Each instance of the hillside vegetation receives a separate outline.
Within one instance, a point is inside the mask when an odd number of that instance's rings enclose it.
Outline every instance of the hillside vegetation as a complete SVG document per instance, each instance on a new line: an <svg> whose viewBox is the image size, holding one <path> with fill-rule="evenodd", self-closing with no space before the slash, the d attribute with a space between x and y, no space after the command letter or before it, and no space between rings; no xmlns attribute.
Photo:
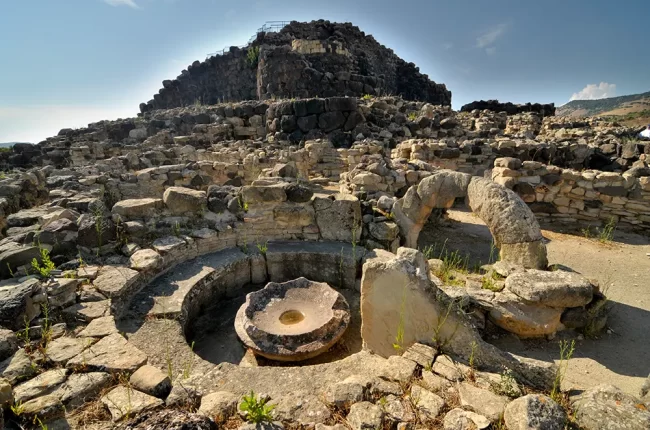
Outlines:
<svg viewBox="0 0 650 430"><path fill-rule="evenodd" d="M596 116L608 117L625 125L634 126L640 126L650 124L650 91L645 93L609 98L594 100L574 100L564 105L557 108L556 115L577 117Z"/></svg>

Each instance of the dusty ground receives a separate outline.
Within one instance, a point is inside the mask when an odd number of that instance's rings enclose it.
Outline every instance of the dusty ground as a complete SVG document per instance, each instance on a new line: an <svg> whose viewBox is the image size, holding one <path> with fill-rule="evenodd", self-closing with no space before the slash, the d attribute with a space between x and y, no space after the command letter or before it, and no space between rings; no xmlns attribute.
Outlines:
<svg viewBox="0 0 650 430"><path fill-rule="evenodd" d="M547 361L559 359L558 340L563 338L576 339L576 350L568 368L563 389L582 389L602 383L610 383L633 395L638 395L643 382L650 372L650 256L650 238L630 233L616 232L612 244L605 244L582 237L579 232L568 234L544 230L550 263L565 265L589 278L598 280L613 304L608 323L609 330L596 339L581 339L573 331L561 332L554 340L520 340L514 336L505 336L489 340L500 347L514 353ZM491 235L482 221L469 212L458 210L450 210L449 221L437 226L426 226L420 236L420 247L437 243L439 249L446 240L446 248L471 255L473 263L486 263L490 256Z"/></svg>

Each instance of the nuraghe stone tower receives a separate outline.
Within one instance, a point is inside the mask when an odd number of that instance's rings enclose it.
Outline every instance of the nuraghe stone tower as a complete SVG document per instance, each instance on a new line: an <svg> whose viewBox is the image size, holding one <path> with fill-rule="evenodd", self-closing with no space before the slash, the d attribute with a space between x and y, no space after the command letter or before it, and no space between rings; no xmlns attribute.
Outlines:
<svg viewBox="0 0 650 430"><path fill-rule="evenodd" d="M414 65L401 59L390 49L377 42L372 35L367 35L357 27L349 23L336 23L320 20L307 23L291 22L276 32L259 31L246 47L232 47L220 54L211 56L202 62L196 61L185 70L176 79L163 81L163 87L149 102L139 105L142 112L153 110L187 106L195 103L210 104L226 101L259 100L278 98L293 98L377 95L398 95L409 100L425 101L434 104L451 105L451 93L445 85L433 82Z"/></svg>

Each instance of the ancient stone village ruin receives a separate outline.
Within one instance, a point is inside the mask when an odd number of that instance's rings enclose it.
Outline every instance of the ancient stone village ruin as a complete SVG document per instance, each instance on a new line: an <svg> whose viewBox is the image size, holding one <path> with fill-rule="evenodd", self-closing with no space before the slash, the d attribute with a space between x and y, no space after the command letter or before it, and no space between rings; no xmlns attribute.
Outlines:
<svg viewBox="0 0 650 430"><path fill-rule="evenodd" d="M553 105L476 102L456 112L450 108L452 93L353 25L318 21L265 27L245 47L229 49L191 65L144 104L136 118L97 122L81 129L67 129L37 145L18 145L2 156L0 271L0 395L6 428L261 429L650 429L650 386L633 395L610 385L595 385L573 395L560 385L574 346L563 342L563 359L556 363L511 354L489 342L498 335L540 340L556 351L558 332L593 337L607 330L608 300L598 281L549 261L543 228L562 226L603 229L612 219L621 231L647 232L650 225L650 142L633 141L633 130L596 118L577 120L556 116ZM475 261L424 234L444 222L448 210L461 207L492 234L490 257Z"/></svg>

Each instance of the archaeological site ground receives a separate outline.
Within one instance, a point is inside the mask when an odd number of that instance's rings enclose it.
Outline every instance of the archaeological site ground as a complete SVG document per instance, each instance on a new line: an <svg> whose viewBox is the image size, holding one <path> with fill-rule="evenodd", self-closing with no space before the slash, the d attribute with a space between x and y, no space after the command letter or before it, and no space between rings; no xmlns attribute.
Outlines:
<svg viewBox="0 0 650 430"><path fill-rule="evenodd" d="M316 21L272 24L262 28L245 47L232 47L191 65L140 107L138 117L93 123L81 129L65 129L37 145L18 144L0 154L0 405L0 420L7 429L276 429L345 430L379 429L650 430L650 167L650 141L639 139L637 129L600 117L574 118L558 116L554 105L476 101L454 112L451 91L353 25Z"/></svg>

